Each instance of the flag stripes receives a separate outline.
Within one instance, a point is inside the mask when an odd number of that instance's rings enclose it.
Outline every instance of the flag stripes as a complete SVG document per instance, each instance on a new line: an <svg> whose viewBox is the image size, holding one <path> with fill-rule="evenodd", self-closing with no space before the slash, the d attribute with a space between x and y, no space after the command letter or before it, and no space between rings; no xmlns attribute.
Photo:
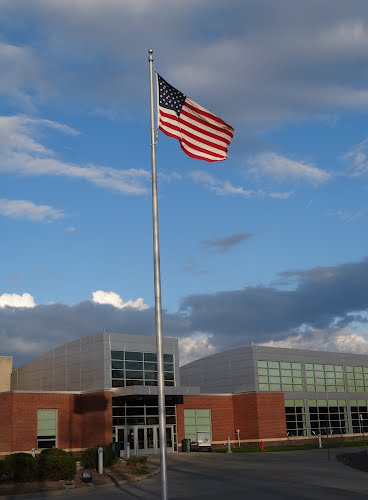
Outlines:
<svg viewBox="0 0 368 500"><path fill-rule="evenodd" d="M171 137L178 139L183 150L187 154L191 157L211 162L225 160L228 156L228 148L234 133L234 129L220 118L210 112L187 97L169 84L158 75L158 82L159 98L158 109L159 127L162 132Z"/></svg>

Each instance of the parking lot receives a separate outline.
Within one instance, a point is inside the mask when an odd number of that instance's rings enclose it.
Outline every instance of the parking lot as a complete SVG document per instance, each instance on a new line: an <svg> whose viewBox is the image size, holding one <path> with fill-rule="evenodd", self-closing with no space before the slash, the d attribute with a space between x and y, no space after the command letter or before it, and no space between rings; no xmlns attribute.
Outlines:
<svg viewBox="0 0 368 500"><path fill-rule="evenodd" d="M368 474L343 465L336 461L335 455L342 451L331 450L331 461L328 461L327 449L276 453L255 453L231 454L199 453L193 454L177 453L169 456L169 499L242 499L246 498L269 499L337 499L366 498L368 491ZM128 485L100 490L96 488L83 494L73 493L69 499L122 497L127 500L148 499L160 499L160 478L157 476L150 479ZM46 496L33 496L34 500ZM156 457L151 460L158 461Z"/></svg>

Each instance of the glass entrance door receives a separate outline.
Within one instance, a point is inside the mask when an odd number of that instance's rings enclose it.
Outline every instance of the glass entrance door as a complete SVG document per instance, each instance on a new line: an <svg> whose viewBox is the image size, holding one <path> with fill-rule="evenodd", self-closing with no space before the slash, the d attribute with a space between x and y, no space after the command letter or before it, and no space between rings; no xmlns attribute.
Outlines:
<svg viewBox="0 0 368 500"><path fill-rule="evenodd" d="M122 457L126 457L126 444L129 443L131 455L140 455L159 454L159 425L147 426L133 425L135 426L115 426L115 441L119 443ZM167 451L172 453L175 449L174 438L174 430L173 425L166 426L166 433Z"/></svg>
<svg viewBox="0 0 368 500"><path fill-rule="evenodd" d="M173 425L168 425L170 426L166 426L166 439L167 451L169 452L173 452L175 451L174 444L174 432ZM157 445L158 450L160 447L159 430L159 426L155 426L156 429Z"/></svg>

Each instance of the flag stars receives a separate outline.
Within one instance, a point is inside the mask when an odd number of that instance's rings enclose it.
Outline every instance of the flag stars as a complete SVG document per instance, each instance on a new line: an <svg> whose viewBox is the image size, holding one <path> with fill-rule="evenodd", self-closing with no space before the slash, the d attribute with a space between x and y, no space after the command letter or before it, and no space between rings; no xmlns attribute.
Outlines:
<svg viewBox="0 0 368 500"><path fill-rule="evenodd" d="M159 102L160 106L173 111L179 116L183 105L186 98L186 96L176 89L169 84L158 75L159 87Z"/></svg>

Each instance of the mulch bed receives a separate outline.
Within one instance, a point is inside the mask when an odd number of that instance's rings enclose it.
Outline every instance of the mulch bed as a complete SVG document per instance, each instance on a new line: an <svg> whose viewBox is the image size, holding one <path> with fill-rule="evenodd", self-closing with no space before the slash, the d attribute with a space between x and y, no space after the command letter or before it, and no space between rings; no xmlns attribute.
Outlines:
<svg viewBox="0 0 368 500"><path fill-rule="evenodd" d="M365 472L368 472L368 454L366 450L361 452L349 453L345 453L337 455L337 460L348 466L358 469Z"/></svg>
<svg viewBox="0 0 368 500"><path fill-rule="evenodd" d="M72 489L83 488L90 488L91 486L111 485L118 484L122 482L127 482L134 481L138 479L143 479L148 474L155 473L158 469L153 464L147 463L147 467L145 471L140 471L134 470L128 467L123 459L116 464L104 469L104 474L97 474L96 470L86 469L78 469L74 481L61 480L63 481L36 481L23 483L5 482L0 482L0 496L16 494L46 492L69 489L63 485L73 483ZM88 472L92 473L92 482L88 484L81 481L82 472Z"/></svg>

